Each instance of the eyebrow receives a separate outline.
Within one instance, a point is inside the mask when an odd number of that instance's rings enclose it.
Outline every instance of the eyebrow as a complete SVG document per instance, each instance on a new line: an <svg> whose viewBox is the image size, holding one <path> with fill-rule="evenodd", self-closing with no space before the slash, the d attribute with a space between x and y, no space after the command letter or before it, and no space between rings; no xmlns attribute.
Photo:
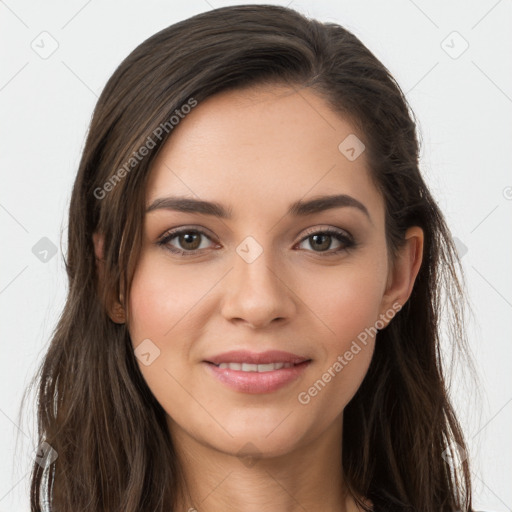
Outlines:
<svg viewBox="0 0 512 512"><path fill-rule="evenodd" d="M189 213L196 213L215 216L224 219L232 219L232 212L231 208L226 209L221 203L175 196L155 199L146 209L146 213L161 209L165 209ZM306 201L299 200L291 204L288 210L287 214L295 217L302 217L335 208L346 207L353 207L364 213L371 222L370 215L365 205L353 197L345 194L334 195L322 196Z"/></svg>

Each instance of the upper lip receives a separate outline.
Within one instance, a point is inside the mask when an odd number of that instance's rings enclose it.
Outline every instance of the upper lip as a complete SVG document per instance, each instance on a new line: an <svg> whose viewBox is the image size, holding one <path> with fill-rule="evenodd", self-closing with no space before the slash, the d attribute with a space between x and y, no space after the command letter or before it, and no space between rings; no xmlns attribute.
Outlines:
<svg viewBox="0 0 512 512"><path fill-rule="evenodd" d="M239 363L258 364L281 363L287 363L300 364L311 359L291 353L277 350L272 350L260 353L253 352L245 350L235 350L212 356L205 360L207 362L213 363L217 365L223 363Z"/></svg>

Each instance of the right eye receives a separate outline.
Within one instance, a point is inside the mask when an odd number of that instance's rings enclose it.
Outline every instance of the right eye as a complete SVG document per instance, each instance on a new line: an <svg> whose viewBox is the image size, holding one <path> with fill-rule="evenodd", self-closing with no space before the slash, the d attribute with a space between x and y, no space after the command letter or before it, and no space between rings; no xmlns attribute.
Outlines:
<svg viewBox="0 0 512 512"><path fill-rule="evenodd" d="M161 245L174 254L179 254L185 256L193 255L207 247L202 247L201 237L206 237L209 241L210 239L203 230L188 228L180 228L166 233L157 243L160 247ZM177 247L170 242L176 238L180 247Z"/></svg>

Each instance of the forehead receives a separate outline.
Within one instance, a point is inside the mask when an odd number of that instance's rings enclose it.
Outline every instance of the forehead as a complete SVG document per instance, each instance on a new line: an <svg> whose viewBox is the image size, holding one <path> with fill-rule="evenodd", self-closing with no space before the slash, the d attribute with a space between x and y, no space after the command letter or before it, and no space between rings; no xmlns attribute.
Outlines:
<svg viewBox="0 0 512 512"><path fill-rule="evenodd" d="M146 193L146 205L166 195L180 195L221 202L232 207L234 217L254 216L255 211L273 211L277 214L299 199L322 195L347 194L364 203L375 219L383 216L383 200L370 179L364 151L355 160L351 160L339 149L340 143L355 136L364 140L364 134L358 133L348 120L333 112L326 102L311 90L279 86L260 86L217 94L198 104L173 130L172 134L153 163Z"/></svg>

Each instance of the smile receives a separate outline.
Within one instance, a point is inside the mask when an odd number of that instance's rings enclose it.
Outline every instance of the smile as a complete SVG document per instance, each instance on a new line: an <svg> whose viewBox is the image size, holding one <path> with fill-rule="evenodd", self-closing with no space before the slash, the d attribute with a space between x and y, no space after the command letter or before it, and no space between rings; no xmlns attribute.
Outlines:
<svg viewBox="0 0 512 512"><path fill-rule="evenodd" d="M274 392L300 378L312 361L308 360L296 364L288 362L286 363L282 362L261 364L241 363L232 362L215 364L211 362L203 362L203 364L211 376L227 387L239 392L253 394Z"/></svg>
<svg viewBox="0 0 512 512"><path fill-rule="evenodd" d="M267 372L277 370L284 368L290 368L296 365L292 363L286 363L281 362L277 363L260 364L242 363L221 363L215 366L221 369L226 369L237 370L245 372Z"/></svg>

